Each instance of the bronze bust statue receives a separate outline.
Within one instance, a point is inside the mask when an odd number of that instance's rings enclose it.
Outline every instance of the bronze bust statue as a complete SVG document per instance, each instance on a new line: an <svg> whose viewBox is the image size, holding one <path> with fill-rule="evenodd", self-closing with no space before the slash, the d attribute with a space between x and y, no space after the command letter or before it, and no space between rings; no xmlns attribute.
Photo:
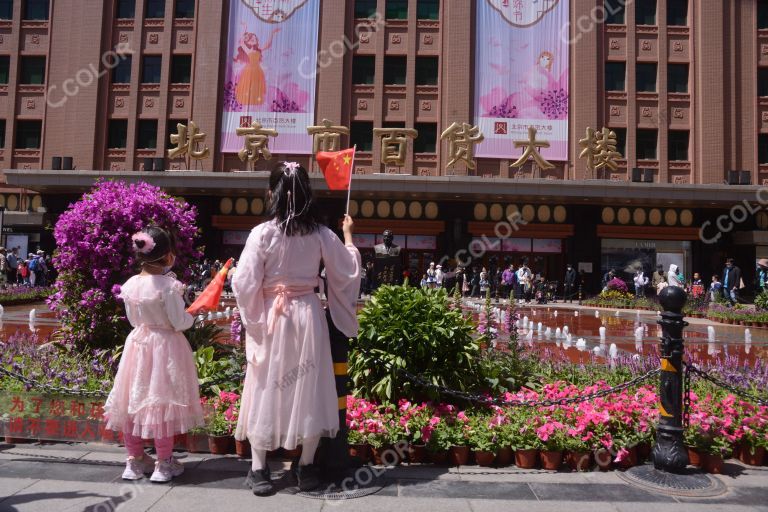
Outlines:
<svg viewBox="0 0 768 512"><path fill-rule="evenodd" d="M394 236L391 230L388 229L383 232L383 243L375 246L375 251L376 257L396 257L400 255L400 246L393 243Z"/></svg>
<svg viewBox="0 0 768 512"><path fill-rule="evenodd" d="M394 244L394 236L391 230L388 229L383 232L383 244L378 244L374 247L375 253L374 273L376 286L383 284L400 284L402 281L402 269L401 250L400 246Z"/></svg>

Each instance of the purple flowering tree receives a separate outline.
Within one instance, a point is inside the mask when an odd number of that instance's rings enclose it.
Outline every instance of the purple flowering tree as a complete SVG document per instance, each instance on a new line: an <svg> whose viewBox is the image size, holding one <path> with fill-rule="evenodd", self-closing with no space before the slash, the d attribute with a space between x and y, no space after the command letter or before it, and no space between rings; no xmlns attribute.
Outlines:
<svg viewBox="0 0 768 512"><path fill-rule="evenodd" d="M124 314L124 308L117 297L121 284L137 271L132 250L131 235L147 226L156 225L170 231L175 239L177 258L174 269L183 281L191 276L190 262L201 256L197 244L196 212L194 208L173 198L157 187L145 183L127 184L123 182L100 180L94 187L59 217L53 233L58 247L52 262L59 273L54 293L47 301L62 322L62 334L64 342L82 347L112 348L122 343L130 328Z"/></svg>

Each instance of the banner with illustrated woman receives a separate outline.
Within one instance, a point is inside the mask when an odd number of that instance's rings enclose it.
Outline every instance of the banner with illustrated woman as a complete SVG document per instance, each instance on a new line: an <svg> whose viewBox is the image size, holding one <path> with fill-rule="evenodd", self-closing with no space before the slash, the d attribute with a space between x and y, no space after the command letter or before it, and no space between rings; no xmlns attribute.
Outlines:
<svg viewBox="0 0 768 512"><path fill-rule="evenodd" d="M229 37L223 99L222 146L224 152L236 152L243 148L243 138L236 136L236 129L257 122L265 128L278 130L279 135L268 143L272 153L311 153L312 141L305 127L314 123L315 93L315 73L302 72L302 69L314 70L316 65L319 28L319 0L230 0Z"/></svg>
<svg viewBox="0 0 768 512"><path fill-rule="evenodd" d="M515 159L520 156L520 150L514 148L513 140L528 140L528 126L534 126L538 129L537 139L549 141L551 146L540 151L548 161L567 160L568 124L568 79L569 59L567 29L569 18L569 2L565 0L477 0L476 54L475 67L476 92L475 111L476 121L486 138L478 147L477 155L482 157L511 158Z"/></svg>

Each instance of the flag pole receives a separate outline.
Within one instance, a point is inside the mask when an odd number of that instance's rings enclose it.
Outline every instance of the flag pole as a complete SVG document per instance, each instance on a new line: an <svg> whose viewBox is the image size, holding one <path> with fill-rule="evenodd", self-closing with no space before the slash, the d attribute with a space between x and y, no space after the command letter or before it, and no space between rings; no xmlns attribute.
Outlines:
<svg viewBox="0 0 768 512"><path fill-rule="evenodd" d="M346 206L346 215L349 215L349 207L351 195L351 186L352 176L354 172L354 163L356 152L356 143L353 147L353 154L350 166L350 174L348 188L348 192Z"/></svg>

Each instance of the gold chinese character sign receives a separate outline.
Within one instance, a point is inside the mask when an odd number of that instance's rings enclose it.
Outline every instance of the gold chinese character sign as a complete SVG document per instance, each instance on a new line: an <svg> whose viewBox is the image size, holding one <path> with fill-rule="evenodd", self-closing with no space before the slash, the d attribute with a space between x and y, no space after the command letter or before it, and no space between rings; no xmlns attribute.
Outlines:
<svg viewBox="0 0 768 512"><path fill-rule="evenodd" d="M278 137L278 131L271 129L263 128L261 124L255 121L248 127L241 127L236 129L237 136L244 137L244 147L237 153L241 161L246 161L253 163L262 157L266 160L270 160L272 155L268 148L269 137Z"/></svg>
<svg viewBox="0 0 768 512"><path fill-rule="evenodd" d="M582 150L578 158L585 158L587 161L587 167L590 171L594 171L598 169L607 168L615 171L618 167L616 160L621 159L622 155L617 150L617 136L615 132L605 127L597 133L592 127L587 127L585 137L579 140L579 144Z"/></svg>
<svg viewBox="0 0 768 512"><path fill-rule="evenodd" d="M519 159L509 166L515 168L521 168L531 157L540 169L551 169L556 166L549 162L538 152L540 148L549 148L551 144L547 141L536 140L537 129L532 126L528 126L528 140L518 141L514 141L515 148L525 148L523 153Z"/></svg>
<svg viewBox="0 0 768 512"><path fill-rule="evenodd" d="M381 138L381 162L384 164L393 164L400 167L404 166L407 152L407 144L408 138L414 139L418 137L418 131L411 128L374 128L374 136Z"/></svg>
<svg viewBox="0 0 768 512"><path fill-rule="evenodd" d="M455 122L441 133L441 140L448 140L448 153L451 159L446 165L447 168L461 161L465 163L468 169L474 170L476 166L474 159L474 146L484 140L484 137L478 126L473 126L467 123L460 124Z"/></svg>
<svg viewBox="0 0 768 512"><path fill-rule="evenodd" d="M177 146L166 151L169 159L173 159L180 156L189 155L190 158L196 160L202 160L208 157L210 153L209 148L205 145L202 150L198 147L205 142L206 134L201 132L194 121L190 121L188 127L181 123L177 124L177 134L170 134L170 142Z"/></svg>
<svg viewBox="0 0 768 512"><path fill-rule="evenodd" d="M316 126L307 126L307 133L313 136L313 154L320 152L334 152L340 150L340 135L349 135L349 128L342 126L334 126L332 122L327 119L322 119L322 125Z"/></svg>

